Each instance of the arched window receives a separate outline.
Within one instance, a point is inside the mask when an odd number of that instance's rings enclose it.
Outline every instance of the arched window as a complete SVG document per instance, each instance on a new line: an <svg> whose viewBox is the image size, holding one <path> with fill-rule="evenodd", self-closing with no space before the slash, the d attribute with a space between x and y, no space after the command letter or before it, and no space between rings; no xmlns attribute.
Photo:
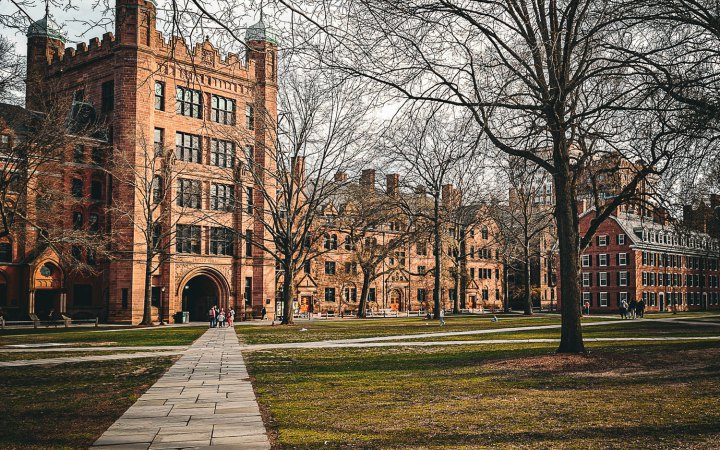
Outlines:
<svg viewBox="0 0 720 450"><path fill-rule="evenodd" d="M336 234L334 234L331 236L330 243L330 249L337 249L338 243L338 239Z"/></svg>
<svg viewBox="0 0 720 450"><path fill-rule="evenodd" d="M489 236L489 231L487 226L483 226L481 233L482 233L482 239L483 239L487 240Z"/></svg>
<svg viewBox="0 0 720 450"><path fill-rule="evenodd" d="M470 249L470 258L475 258L475 250L474 246L471 246Z"/></svg>
<svg viewBox="0 0 720 450"><path fill-rule="evenodd" d="M88 217L88 227L89 231L93 232L97 232L101 229L100 228L99 214L95 213L90 213Z"/></svg>
<svg viewBox="0 0 720 450"><path fill-rule="evenodd" d="M73 229L77 230L82 229L84 221L83 214L79 211L74 211L72 215Z"/></svg>

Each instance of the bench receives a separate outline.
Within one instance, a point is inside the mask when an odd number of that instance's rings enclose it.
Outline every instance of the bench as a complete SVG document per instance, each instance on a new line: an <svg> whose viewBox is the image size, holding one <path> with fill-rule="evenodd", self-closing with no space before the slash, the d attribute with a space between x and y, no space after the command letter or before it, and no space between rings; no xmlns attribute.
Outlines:
<svg viewBox="0 0 720 450"><path fill-rule="evenodd" d="M93 323L97 329L99 325L99 318L80 320L75 320L63 314L60 315L61 319L46 320L42 320L34 313L28 314L30 321L6 321L4 317L0 317L0 329L5 329L6 326L12 326L16 325L20 326L27 325L31 325L37 329L39 325L44 324L47 326L53 325L57 326L63 324L66 329L72 324L87 323Z"/></svg>

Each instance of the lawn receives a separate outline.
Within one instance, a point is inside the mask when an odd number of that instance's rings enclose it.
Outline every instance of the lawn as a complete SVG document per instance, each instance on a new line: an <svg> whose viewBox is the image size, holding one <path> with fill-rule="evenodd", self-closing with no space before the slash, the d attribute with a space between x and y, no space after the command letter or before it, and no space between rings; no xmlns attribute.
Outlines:
<svg viewBox="0 0 720 450"><path fill-rule="evenodd" d="M45 328L22 330L11 329L0 332L0 346L15 344L27 344L58 343L71 344L79 346L152 346L189 345L208 329L203 326L196 327L158 327L137 329L105 330L62 328Z"/></svg>
<svg viewBox="0 0 720 450"><path fill-rule="evenodd" d="M245 344L270 344L288 342L304 342L413 334L440 332L452 332L499 328L550 325L560 325L560 318L556 315L539 315L528 317L517 315L498 315L499 322L491 322L492 315L446 317L447 326L440 327L438 321L419 318L368 319L362 320L323 320L303 321L291 326L268 326L236 327L237 333ZM608 320L607 318L591 317L583 320L590 322Z"/></svg>
<svg viewBox="0 0 720 450"><path fill-rule="evenodd" d="M170 357L120 361L66 364L51 366L31 366L15 368L0 368L0 390L2 394L0 405L0 448L85 448L92 444L138 397L162 375L175 359Z"/></svg>
<svg viewBox="0 0 720 450"><path fill-rule="evenodd" d="M80 351L52 352L4 352L0 350L0 362L8 361L27 360L74 357L86 357L106 355L117 355L138 353L138 351L94 351L90 352ZM143 349L143 353L148 352Z"/></svg>
<svg viewBox="0 0 720 450"><path fill-rule="evenodd" d="M555 356L555 344L527 344L414 348L277 350L247 353L246 358L263 411L275 437L275 445L284 448L430 448L434 449L479 448L611 448L706 449L717 448L720 441L720 410L716 405L720 394L720 342L632 344L634 343L589 343L590 356Z"/></svg>

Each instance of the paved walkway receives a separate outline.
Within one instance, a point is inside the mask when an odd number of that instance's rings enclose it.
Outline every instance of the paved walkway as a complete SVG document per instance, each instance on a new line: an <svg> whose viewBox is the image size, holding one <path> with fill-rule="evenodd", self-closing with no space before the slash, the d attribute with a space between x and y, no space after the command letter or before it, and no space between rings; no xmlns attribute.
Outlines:
<svg viewBox="0 0 720 450"><path fill-rule="evenodd" d="M96 441L93 448L100 449L114 448L141 449L197 448L209 447L235 449L269 449L270 446L242 355L237 336L232 328L216 328L207 330L165 374Z"/></svg>

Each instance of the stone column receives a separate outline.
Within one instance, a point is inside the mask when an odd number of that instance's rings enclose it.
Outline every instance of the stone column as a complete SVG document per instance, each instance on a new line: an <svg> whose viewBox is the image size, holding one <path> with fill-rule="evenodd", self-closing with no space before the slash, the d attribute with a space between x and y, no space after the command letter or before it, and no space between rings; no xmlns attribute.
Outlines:
<svg viewBox="0 0 720 450"><path fill-rule="evenodd" d="M28 313L30 314L34 314L35 312L35 290L30 290L29 292L28 309Z"/></svg>
<svg viewBox="0 0 720 450"><path fill-rule="evenodd" d="M60 314L65 314L66 312L66 303L67 293L63 290L60 294L60 305L59 309Z"/></svg>

